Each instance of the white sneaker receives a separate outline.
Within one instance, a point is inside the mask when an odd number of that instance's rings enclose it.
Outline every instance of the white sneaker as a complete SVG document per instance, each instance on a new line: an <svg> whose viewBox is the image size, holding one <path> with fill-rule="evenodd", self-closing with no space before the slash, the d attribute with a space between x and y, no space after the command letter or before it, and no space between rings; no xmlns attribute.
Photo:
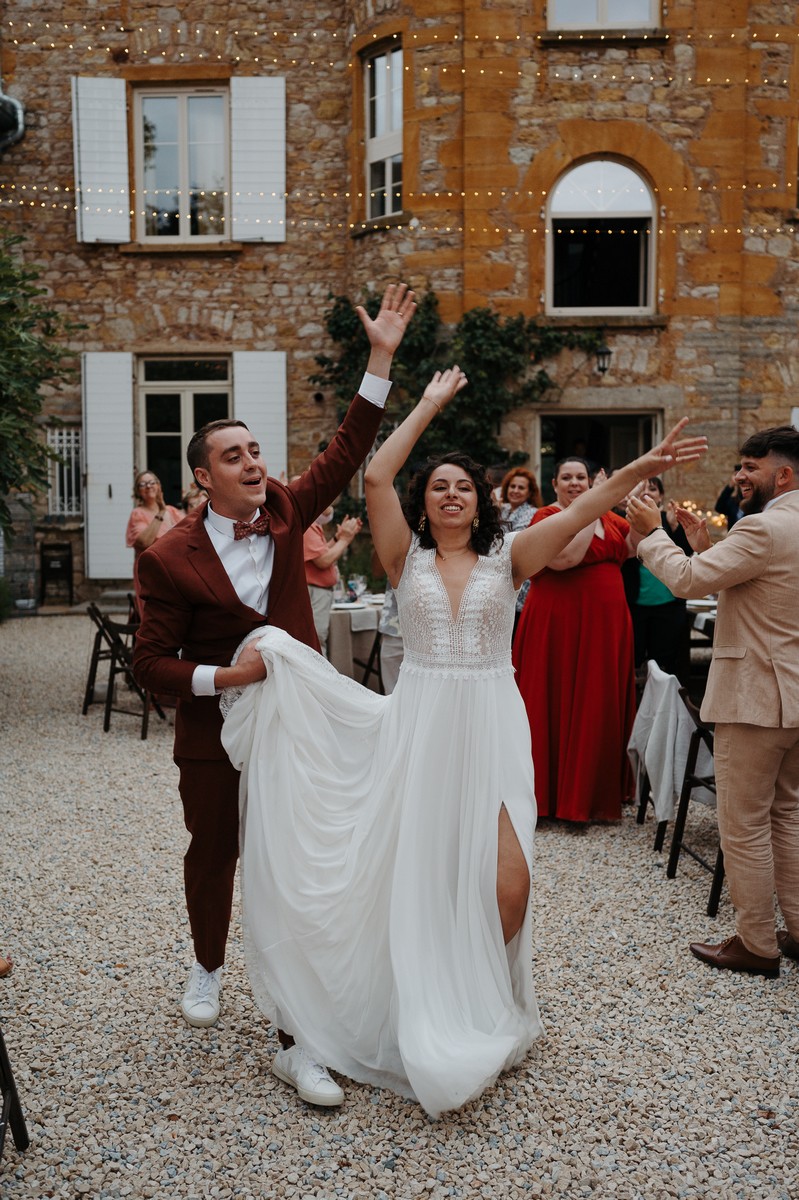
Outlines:
<svg viewBox="0 0 799 1200"><path fill-rule="evenodd" d="M220 1010L219 995L221 983L222 966L209 973L201 964L195 962L190 974L186 992L183 997L181 1004L182 1015L190 1026L203 1028L213 1026L218 1018Z"/></svg>
<svg viewBox="0 0 799 1200"><path fill-rule="evenodd" d="M278 1078L294 1087L301 1098L309 1103L326 1107L340 1106L344 1099L344 1093L331 1077L326 1067L313 1060L303 1048L295 1044L293 1047L279 1049L272 1064L272 1073Z"/></svg>

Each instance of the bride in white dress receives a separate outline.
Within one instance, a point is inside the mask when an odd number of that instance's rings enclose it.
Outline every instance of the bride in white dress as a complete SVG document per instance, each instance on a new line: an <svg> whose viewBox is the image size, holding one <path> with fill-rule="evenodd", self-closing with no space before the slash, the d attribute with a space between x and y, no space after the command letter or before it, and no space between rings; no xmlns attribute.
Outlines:
<svg viewBox="0 0 799 1200"><path fill-rule="evenodd" d="M416 408L376 453L366 472L367 504L375 549L397 594L405 651L399 682L391 696L382 697L339 675L325 659L279 630L268 628L253 635L268 678L227 698L223 741L242 778L242 901L247 969L259 1007L318 1061L352 1078L416 1098L432 1117L466 1104L523 1057L542 1029L533 989L530 887L536 811L529 727L510 664L516 590L640 481L678 461L699 456L704 439L675 440L684 421L659 446L540 526L503 536L484 471L459 454L435 462L416 480L404 515L393 482L425 427L467 382L457 366L435 375Z"/></svg>

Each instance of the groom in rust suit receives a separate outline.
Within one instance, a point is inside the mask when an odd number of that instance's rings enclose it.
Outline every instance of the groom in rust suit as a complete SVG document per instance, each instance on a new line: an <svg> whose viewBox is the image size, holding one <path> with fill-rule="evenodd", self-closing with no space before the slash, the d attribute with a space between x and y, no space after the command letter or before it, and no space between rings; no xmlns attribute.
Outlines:
<svg viewBox="0 0 799 1200"><path fill-rule="evenodd" d="M719 597L710 673L701 712L705 720L715 722L714 752L719 828L726 872L736 916L736 935L719 944L691 944L694 956L714 967L778 977L782 954L799 961L799 430L782 425L753 434L744 444L735 481L741 488L743 516L721 542L711 546L705 522L681 509L677 514L696 553L689 559L662 533L658 513L634 496L628 503L628 516L637 534L643 535L637 551L644 564L678 597L697 598L713 592ZM774 890L788 928L775 931Z"/></svg>
<svg viewBox="0 0 799 1200"><path fill-rule="evenodd" d="M286 486L267 475L266 464L254 435L240 421L215 421L193 435L186 455L197 482L210 499L139 557L139 568L143 613L133 658L137 680L152 693L177 695L174 758L180 772L179 788L190 842L184 861L185 893L196 958L180 1008L191 1026L213 1026L219 1014L219 995L239 845L238 777L221 744L220 691L256 681L266 673L261 656L248 646L235 666L228 665L241 640L260 625L274 625L318 650L304 567L303 533L347 485L374 442L388 394L390 363L416 307L413 293L402 284L387 287L378 315L372 321L361 307L357 310L370 343L370 357L361 387L331 443L301 476ZM272 1070L310 1103L339 1105L344 1095L325 1069L283 1035Z"/></svg>

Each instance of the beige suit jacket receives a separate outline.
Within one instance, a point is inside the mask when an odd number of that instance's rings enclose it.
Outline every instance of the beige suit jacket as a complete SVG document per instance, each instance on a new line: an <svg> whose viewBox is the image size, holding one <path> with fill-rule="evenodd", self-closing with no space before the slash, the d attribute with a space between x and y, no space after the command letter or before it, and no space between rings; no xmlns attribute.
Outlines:
<svg viewBox="0 0 799 1200"><path fill-rule="evenodd" d="M637 552L646 567L678 597L695 598L718 592L718 609L711 667L701 713L706 721L749 724L767 727L799 728L799 491L792 491L779 498L767 511L739 520L723 541L688 559L661 529L641 541Z"/></svg>

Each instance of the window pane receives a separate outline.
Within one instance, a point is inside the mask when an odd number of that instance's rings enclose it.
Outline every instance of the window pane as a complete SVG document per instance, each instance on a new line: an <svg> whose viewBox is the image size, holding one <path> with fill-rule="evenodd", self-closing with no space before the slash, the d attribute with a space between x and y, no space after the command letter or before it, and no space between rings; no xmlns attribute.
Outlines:
<svg viewBox="0 0 799 1200"><path fill-rule="evenodd" d="M587 27L594 26L598 23L597 0L550 0L548 7L550 14L550 25L554 27L566 26L579 27Z"/></svg>
<svg viewBox="0 0 799 1200"><path fill-rule="evenodd" d="M190 359L169 360L163 359L155 359L144 362L144 379L149 382L164 381L172 382L177 381L228 381L228 360L224 359L215 360L207 359L194 360Z"/></svg>
<svg viewBox="0 0 799 1200"><path fill-rule="evenodd" d="M392 52L390 59L391 67L390 76L391 98L391 130L398 130L402 128L402 95L403 83L402 50L398 49Z"/></svg>
<svg viewBox="0 0 799 1200"><path fill-rule="evenodd" d="M225 150L224 129L224 103L221 96L195 96L188 99L190 217L192 235L221 235L224 231Z"/></svg>
<svg viewBox="0 0 799 1200"><path fill-rule="evenodd" d="M645 306L647 297L647 278L649 222L641 222L631 229L629 221L604 219L592 227L558 225L554 226L554 271L553 304L555 308L636 308Z"/></svg>
<svg viewBox="0 0 799 1200"><path fill-rule="evenodd" d="M181 448L181 437L177 436L148 436L146 440L147 469L154 472L161 482L166 503L179 508L181 504L182 493L181 486L182 459Z"/></svg>
<svg viewBox="0 0 799 1200"><path fill-rule="evenodd" d="M180 395L173 393L156 393L148 392L145 399L147 434L157 432L180 432Z"/></svg>
<svg viewBox="0 0 799 1200"><path fill-rule="evenodd" d="M650 25L652 21L650 0L607 0L607 22L609 26L634 28Z"/></svg>
<svg viewBox="0 0 799 1200"><path fill-rule="evenodd" d="M653 201L648 188L641 177L629 168L615 161L598 159L584 163L569 171L558 183L552 195L551 210L553 218L567 214L614 213L649 216L653 215Z"/></svg>
<svg viewBox="0 0 799 1200"><path fill-rule="evenodd" d="M391 201L390 212L394 213L401 212L402 208L402 170L403 160L401 155L393 157L390 161L391 169Z"/></svg>
<svg viewBox="0 0 799 1200"><path fill-rule="evenodd" d="M386 209L386 162L382 160L370 165L370 193L369 216L373 218L385 215Z"/></svg>
<svg viewBox="0 0 799 1200"><path fill-rule="evenodd" d="M145 97L142 101L142 130L145 201L145 233L150 236L174 236L179 231L179 186L178 108L176 99L171 97Z"/></svg>
<svg viewBox="0 0 799 1200"><path fill-rule="evenodd" d="M381 136L388 131L388 97L387 60L386 55L379 55L369 62L368 67L370 110L370 124L369 137L375 137Z"/></svg>
<svg viewBox="0 0 799 1200"><path fill-rule="evenodd" d="M193 397L193 409L194 431L199 429L210 421L227 418L229 414L228 407L228 395L224 393L195 393Z"/></svg>

